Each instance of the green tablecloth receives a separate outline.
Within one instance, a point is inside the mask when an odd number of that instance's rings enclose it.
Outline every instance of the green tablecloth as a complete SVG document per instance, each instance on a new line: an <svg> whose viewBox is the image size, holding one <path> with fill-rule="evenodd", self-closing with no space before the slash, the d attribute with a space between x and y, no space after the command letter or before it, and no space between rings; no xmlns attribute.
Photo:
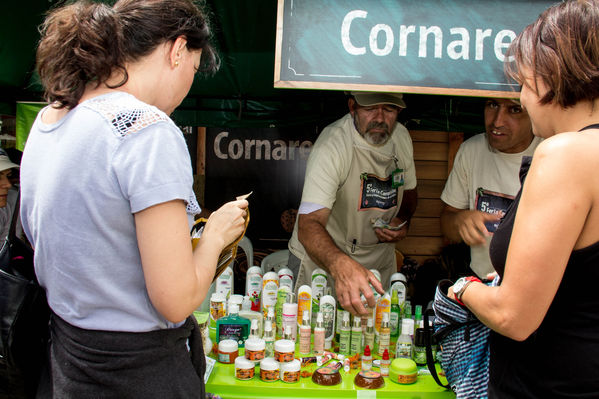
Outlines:
<svg viewBox="0 0 599 399"><path fill-rule="evenodd" d="M454 393L438 386L425 367L420 369L417 382L410 385L404 385L396 384L385 377L385 387L375 390L369 390L356 387L352 381L359 370L351 370L348 374L341 369L342 383L335 386L327 387L314 384L310 378L301 378L299 383L286 383L281 381L271 382L262 382L259 377L259 365L255 367L256 372L254 378L248 381L240 381L235 378L235 368L233 364L226 365L217 362L206 385L206 391L220 396L224 399L243 398L388 398L432 399L455 398ZM313 364L302 368L312 371L317 367ZM243 351L239 350L242 357Z"/></svg>

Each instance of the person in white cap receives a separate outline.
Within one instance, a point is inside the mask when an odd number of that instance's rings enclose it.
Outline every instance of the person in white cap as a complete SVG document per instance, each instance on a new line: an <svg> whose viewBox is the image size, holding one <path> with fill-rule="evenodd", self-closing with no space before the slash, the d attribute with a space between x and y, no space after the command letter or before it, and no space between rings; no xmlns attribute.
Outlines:
<svg viewBox="0 0 599 399"><path fill-rule="evenodd" d="M297 219L289 245L290 255L289 266L297 275L296 288L304 284L310 284L312 271L319 267L325 268L334 281L334 291L341 306L355 315L367 313L364 301L372 309L375 305L373 288L380 293L388 286L391 274L396 272L395 243L406 236L410 219L415 210L417 200L415 171L411 138L406 128L397 121L398 114L406 105L400 93L351 92L348 101L349 113L323 130L314 144L308 161L302 197ZM369 269L377 269L382 276L380 282Z"/></svg>
<svg viewBox="0 0 599 399"><path fill-rule="evenodd" d="M18 168L19 166L11 161L4 149L0 148L0 239L2 243L8 234L16 200L16 191L11 189L13 186L9 179L11 173L14 168Z"/></svg>

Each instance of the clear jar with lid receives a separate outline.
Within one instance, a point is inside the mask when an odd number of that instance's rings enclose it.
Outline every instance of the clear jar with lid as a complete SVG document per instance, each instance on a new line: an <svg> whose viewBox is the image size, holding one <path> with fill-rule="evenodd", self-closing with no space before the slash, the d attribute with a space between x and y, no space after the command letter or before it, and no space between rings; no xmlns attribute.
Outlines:
<svg viewBox="0 0 599 399"><path fill-rule="evenodd" d="M250 380L254 377L255 371L255 363L249 360L244 357L239 357L235 359L235 377L240 380Z"/></svg>
<svg viewBox="0 0 599 399"><path fill-rule="evenodd" d="M229 339L219 341L218 348L218 362L226 364L231 364L235 362L235 360L238 356L238 345L237 341Z"/></svg>
<svg viewBox="0 0 599 399"><path fill-rule="evenodd" d="M273 382L279 380L280 368L279 363L274 358L270 357L271 358L266 358L260 361L260 380L267 382Z"/></svg>
<svg viewBox="0 0 599 399"><path fill-rule="evenodd" d="M265 348L266 348L264 339L260 338L250 338L245 341L245 357L255 363L261 362L260 361L265 358Z"/></svg>
<svg viewBox="0 0 599 399"><path fill-rule="evenodd" d="M294 360L295 354L295 343L291 340L282 339L275 341L274 347L274 358L279 362L290 362Z"/></svg>
<svg viewBox="0 0 599 399"><path fill-rule="evenodd" d="M299 382L300 377L301 363L298 359L294 359L293 361L285 363L280 363L280 377L281 381L288 383L295 383Z"/></svg>

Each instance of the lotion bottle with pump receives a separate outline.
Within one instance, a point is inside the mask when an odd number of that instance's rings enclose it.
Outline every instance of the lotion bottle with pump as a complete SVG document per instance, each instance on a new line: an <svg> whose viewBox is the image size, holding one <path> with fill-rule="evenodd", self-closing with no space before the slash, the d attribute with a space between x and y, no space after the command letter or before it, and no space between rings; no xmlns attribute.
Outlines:
<svg viewBox="0 0 599 399"><path fill-rule="evenodd" d="M299 341L299 350L300 354L309 354L310 352L311 335L310 316L309 312L304 312L303 317L302 324L300 325L299 332L300 336Z"/></svg>
<svg viewBox="0 0 599 399"><path fill-rule="evenodd" d="M314 329L314 351L316 355L321 355L324 353L325 341L325 330L323 318L323 314L320 312L318 312L316 321L316 325Z"/></svg>

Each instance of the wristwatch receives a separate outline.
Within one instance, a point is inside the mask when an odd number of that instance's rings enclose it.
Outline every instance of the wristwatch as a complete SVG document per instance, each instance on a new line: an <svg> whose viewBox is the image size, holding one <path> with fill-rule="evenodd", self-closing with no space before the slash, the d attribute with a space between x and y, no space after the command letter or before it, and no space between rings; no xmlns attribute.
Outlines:
<svg viewBox="0 0 599 399"><path fill-rule="evenodd" d="M482 281L474 276L469 276L467 277L461 277L454 283L453 287L453 291L457 302L464 306L465 306L461 299L462 295L469 284L475 281L480 282Z"/></svg>

